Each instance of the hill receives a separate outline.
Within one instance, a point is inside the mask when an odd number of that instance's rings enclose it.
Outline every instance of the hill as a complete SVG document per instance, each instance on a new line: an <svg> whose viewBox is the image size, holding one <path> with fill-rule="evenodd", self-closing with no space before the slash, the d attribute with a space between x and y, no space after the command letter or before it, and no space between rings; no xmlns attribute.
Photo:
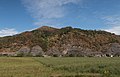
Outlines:
<svg viewBox="0 0 120 77"><path fill-rule="evenodd" d="M23 33L12 36L2 37L0 39L0 51L1 53L4 52L10 53L15 52L20 53L20 55L23 55L23 53L27 53L27 55L32 52L36 55L41 54L42 56L44 52L45 55L59 56L61 55L70 56L102 56L109 55L107 56L114 55L120 55L120 36L115 34L104 31L88 30L83 30L78 28L66 27L59 29L51 27L45 26L42 27L37 29L36 30L23 32Z"/></svg>

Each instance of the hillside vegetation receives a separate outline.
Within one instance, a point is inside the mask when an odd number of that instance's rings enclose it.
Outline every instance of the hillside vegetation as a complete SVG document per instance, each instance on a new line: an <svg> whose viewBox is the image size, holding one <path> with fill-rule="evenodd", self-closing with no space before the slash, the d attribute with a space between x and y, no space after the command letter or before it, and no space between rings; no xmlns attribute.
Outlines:
<svg viewBox="0 0 120 77"><path fill-rule="evenodd" d="M71 56L77 53L81 55L75 55L77 56L81 56L85 54L86 53L91 54L88 52L95 52L108 53L113 54L115 51L114 56L116 53L119 54L120 46L120 36L104 31L88 30L84 30L77 28L67 27L59 29L51 27L45 26L42 27L32 31L23 32L23 33L12 36L2 37L0 39L0 52L16 52L21 50L22 51L31 52L31 49L33 48L33 50L33 52L39 50L40 48L43 53L44 51L44 54L57 56L65 54L71 55ZM35 48L34 49L33 47L37 47Z"/></svg>

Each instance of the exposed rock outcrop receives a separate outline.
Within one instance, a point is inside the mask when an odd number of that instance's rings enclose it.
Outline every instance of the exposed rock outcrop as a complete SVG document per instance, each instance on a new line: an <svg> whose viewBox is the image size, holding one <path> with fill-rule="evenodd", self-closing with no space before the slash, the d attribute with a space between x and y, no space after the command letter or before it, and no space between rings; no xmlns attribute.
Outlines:
<svg viewBox="0 0 120 77"><path fill-rule="evenodd" d="M17 56L29 56L30 52L30 48L26 46L22 47L16 52Z"/></svg>
<svg viewBox="0 0 120 77"><path fill-rule="evenodd" d="M49 49L45 54L49 56L58 57L62 56L62 52L60 52L58 48L53 47Z"/></svg>
<svg viewBox="0 0 120 77"><path fill-rule="evenodd" d="M120 56L120 44L118 43L112 43L108 46L110 47L107 49L106 55L109 56L111 55L116 56Z"/></svg>
<svg viewBox="0 0 120 77"><path fill-rule="evenodd" d="M44 53L41 47L37 45L37 46L32 47L31 52L30 51L31 56L43 56L44 54Z"/></svg>

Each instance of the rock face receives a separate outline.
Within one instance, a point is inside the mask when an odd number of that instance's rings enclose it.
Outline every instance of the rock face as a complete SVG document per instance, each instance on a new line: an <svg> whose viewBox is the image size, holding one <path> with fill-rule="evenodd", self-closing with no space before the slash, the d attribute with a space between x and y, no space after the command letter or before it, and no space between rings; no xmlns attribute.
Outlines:
<svg viewBox="0 0 120 77"><path fill-rule="evenodd" d="M24 47L22 47L16 52L17 56L28 56L30 53L30 48L26 46Z"/></svg>
<svg viewBox="0 0 120 77"><path fill-rule="evenodd" d="M31 56L43 56L44 54L44 53L41 47L37 45L37 46L32 47L31 52L30 51Z"/></svg>
<svg viewBox="0 0 120 77"><path fill-rule="evenodd" d="M106 53L107 56L113 55L114 56L120 56L120 44L118 43L114 43L110 44L108 49Z"/></svg>
<svg viewBox="0 0 120 77"><path fill-rule="evenodd" d="M62 56L62 53L57 49L59 48L52 47L54 48L50 48L45 54L49 56L58 57Z"/></svg>
<svg viewBox="0 0 120 77"><path fill-rule="evenodd" d="M84 57L85 55L85 53L84 52L77 49L70 49L72 50L68 50L68 51L65 55L65 56L74 57Z"/></svg>
<svg viewBox="0 0 120 77"><path fill-rule="evenodd" d="M66 48L63 52L63 56L68 56L75 57L73 56L77 57L81 57L88 56L88 53L92 52L92 50L88 48L84 48L80 46L74 46L68 45L70 46L66 46Z"/></svg>
<svg viewBox="0 0 120 77"><path fill-rule="evenodd" d="M44 55L44 53L41 47L37 45L38 46L33 46L31 50L29 47L22 47L16 52L17 56L35 56L33 57L37 56L35 57L39 56L40 57Z"/></svg>

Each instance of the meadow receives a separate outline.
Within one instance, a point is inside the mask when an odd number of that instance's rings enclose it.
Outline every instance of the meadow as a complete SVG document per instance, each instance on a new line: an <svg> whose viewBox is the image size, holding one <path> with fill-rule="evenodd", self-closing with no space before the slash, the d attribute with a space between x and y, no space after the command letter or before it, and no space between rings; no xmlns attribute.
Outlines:
<svg viewBox="0 0 120 77"><path fill-rule="evenodd" d="M110 58L106 58L90 57L65 57L61 58L55 57L48 58L38 57L0 57L0 77L120 77L120 58L118 57Z"/></svg>

